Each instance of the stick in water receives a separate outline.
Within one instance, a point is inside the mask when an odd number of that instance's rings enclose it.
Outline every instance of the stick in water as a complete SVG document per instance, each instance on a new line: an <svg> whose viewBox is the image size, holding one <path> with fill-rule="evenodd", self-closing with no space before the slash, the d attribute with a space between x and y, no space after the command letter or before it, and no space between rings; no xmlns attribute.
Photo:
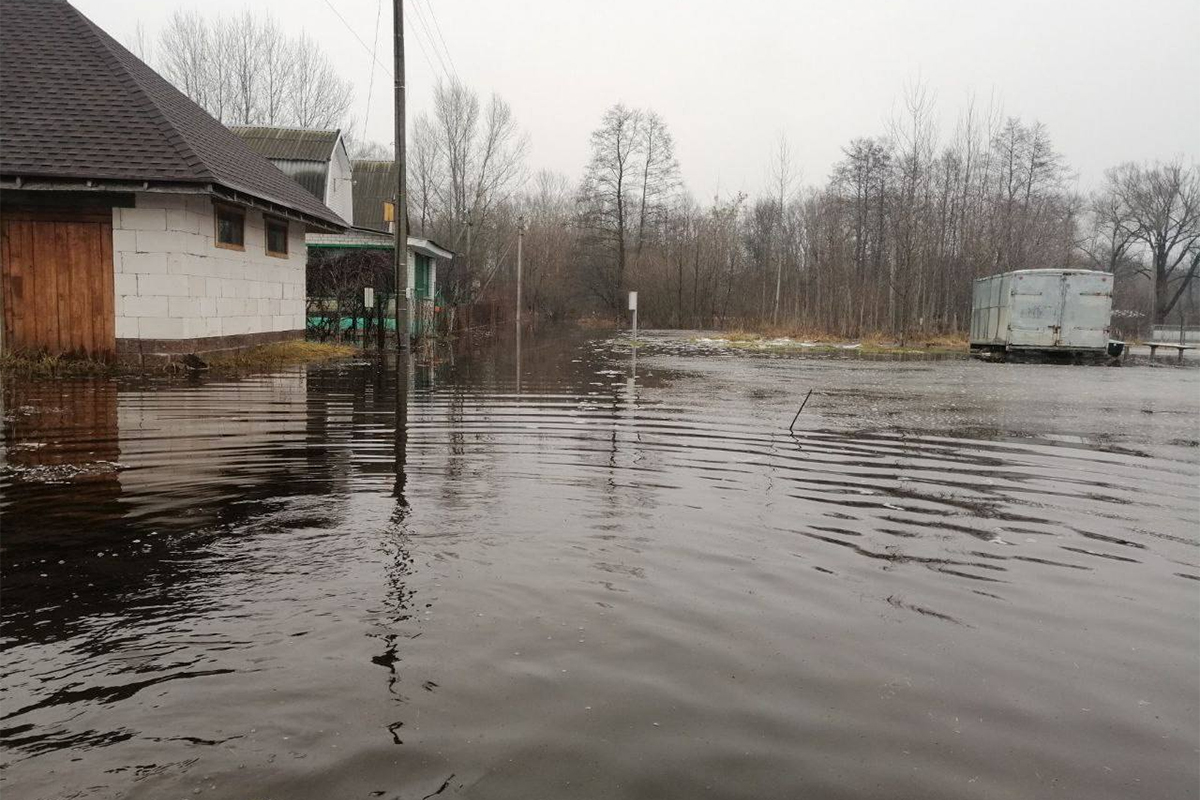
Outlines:
<svg viewBox="0 0 1200 800"><path fill-rule="evenodd" d="M789 432L794 432L794 426L800 414L803 410L807 402L813 391L814 390L810 389L792 421L791 425L789 427Z"/></svg>

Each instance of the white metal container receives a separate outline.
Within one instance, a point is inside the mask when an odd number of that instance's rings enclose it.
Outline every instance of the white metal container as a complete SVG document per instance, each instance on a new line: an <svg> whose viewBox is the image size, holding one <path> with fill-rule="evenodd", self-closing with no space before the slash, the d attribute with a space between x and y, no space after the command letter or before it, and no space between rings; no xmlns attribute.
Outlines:
<svg viewBox="0 0 1200 800"><path fill-rule="evenodd" d="M1107 352L1111 324L1112 275L1101 271L1044 269L1014 271L976 280L974 287L970 345L972 352L1000 354L1023 350L1082 354Z"/></svg>

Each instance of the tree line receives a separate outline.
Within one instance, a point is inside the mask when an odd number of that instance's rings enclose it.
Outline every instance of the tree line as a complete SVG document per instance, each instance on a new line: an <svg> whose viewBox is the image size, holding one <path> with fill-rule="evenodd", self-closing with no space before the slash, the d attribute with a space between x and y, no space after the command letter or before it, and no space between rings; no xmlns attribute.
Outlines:
<svg viewBox="0 0 1200 800"><path fill-rule="evenodd" d="M1200 168L1180 162L1118 165L1107 172L1101 187L1086 195L1076 191L1074 174L1045 127L968 103L947 136L937 128L933 97L921 86L910 87L880 134L851 140L823 184L802 186L789 143L781 136L766 159L768 184L753 197L741 192L700 204L682 183L670 128L656 112L617 104L605 112L590 140L590 158L579 182L547 171L525 173L526 144L503 101L493 96L483 114L472 90L442 84L432 111L416 120L409 173L412 230L440 239L460 255L444 291L458 303L511 306L515 229L524 220L526 311L557 318L596 314L623 317L627 291L639 291L640 313L648 325L697 328L771 327L854 336L883 332L900 338L968 329L973 279L1004 271L1039 268L1090 268L1115 273L1120 326L1128 336L1145 331L1149 324L1195 316L1200 258Z"/></svg>

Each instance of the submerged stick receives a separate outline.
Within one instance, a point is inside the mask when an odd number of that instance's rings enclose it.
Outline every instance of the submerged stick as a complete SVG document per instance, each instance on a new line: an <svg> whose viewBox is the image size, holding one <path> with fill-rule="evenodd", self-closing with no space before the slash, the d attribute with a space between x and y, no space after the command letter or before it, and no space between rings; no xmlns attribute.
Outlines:
<svg viewBox="0 0 1200 800"><path fill-rule="evenodd" d="M794 426L800 414L803 410L809 399L813 391L814 390L810 389L800 407L796 413L789 428L789 433L794 432Z"/></svg>

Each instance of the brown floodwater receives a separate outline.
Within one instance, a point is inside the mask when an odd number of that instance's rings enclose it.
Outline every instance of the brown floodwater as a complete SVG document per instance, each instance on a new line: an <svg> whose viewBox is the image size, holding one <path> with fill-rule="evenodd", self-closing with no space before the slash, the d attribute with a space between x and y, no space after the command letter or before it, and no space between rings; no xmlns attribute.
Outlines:
<svg viewBox="0 0 1200 800"><path fill-rule="evenodd" d="M789 798L1197 798L1200 775L1200 369L1173 366L1075 367L835 356L781 357L698 345L689 335L650 334L635 359L621 339L554 330L523 341L519 369L512 342L425 357L401 369L368 360L239 380L145 383L106 380L8 381L3 390L0 792L8 798ZM407 388L407 422L397 434L397 397ZM801 397L815 393L789 433Z"/></svg>

